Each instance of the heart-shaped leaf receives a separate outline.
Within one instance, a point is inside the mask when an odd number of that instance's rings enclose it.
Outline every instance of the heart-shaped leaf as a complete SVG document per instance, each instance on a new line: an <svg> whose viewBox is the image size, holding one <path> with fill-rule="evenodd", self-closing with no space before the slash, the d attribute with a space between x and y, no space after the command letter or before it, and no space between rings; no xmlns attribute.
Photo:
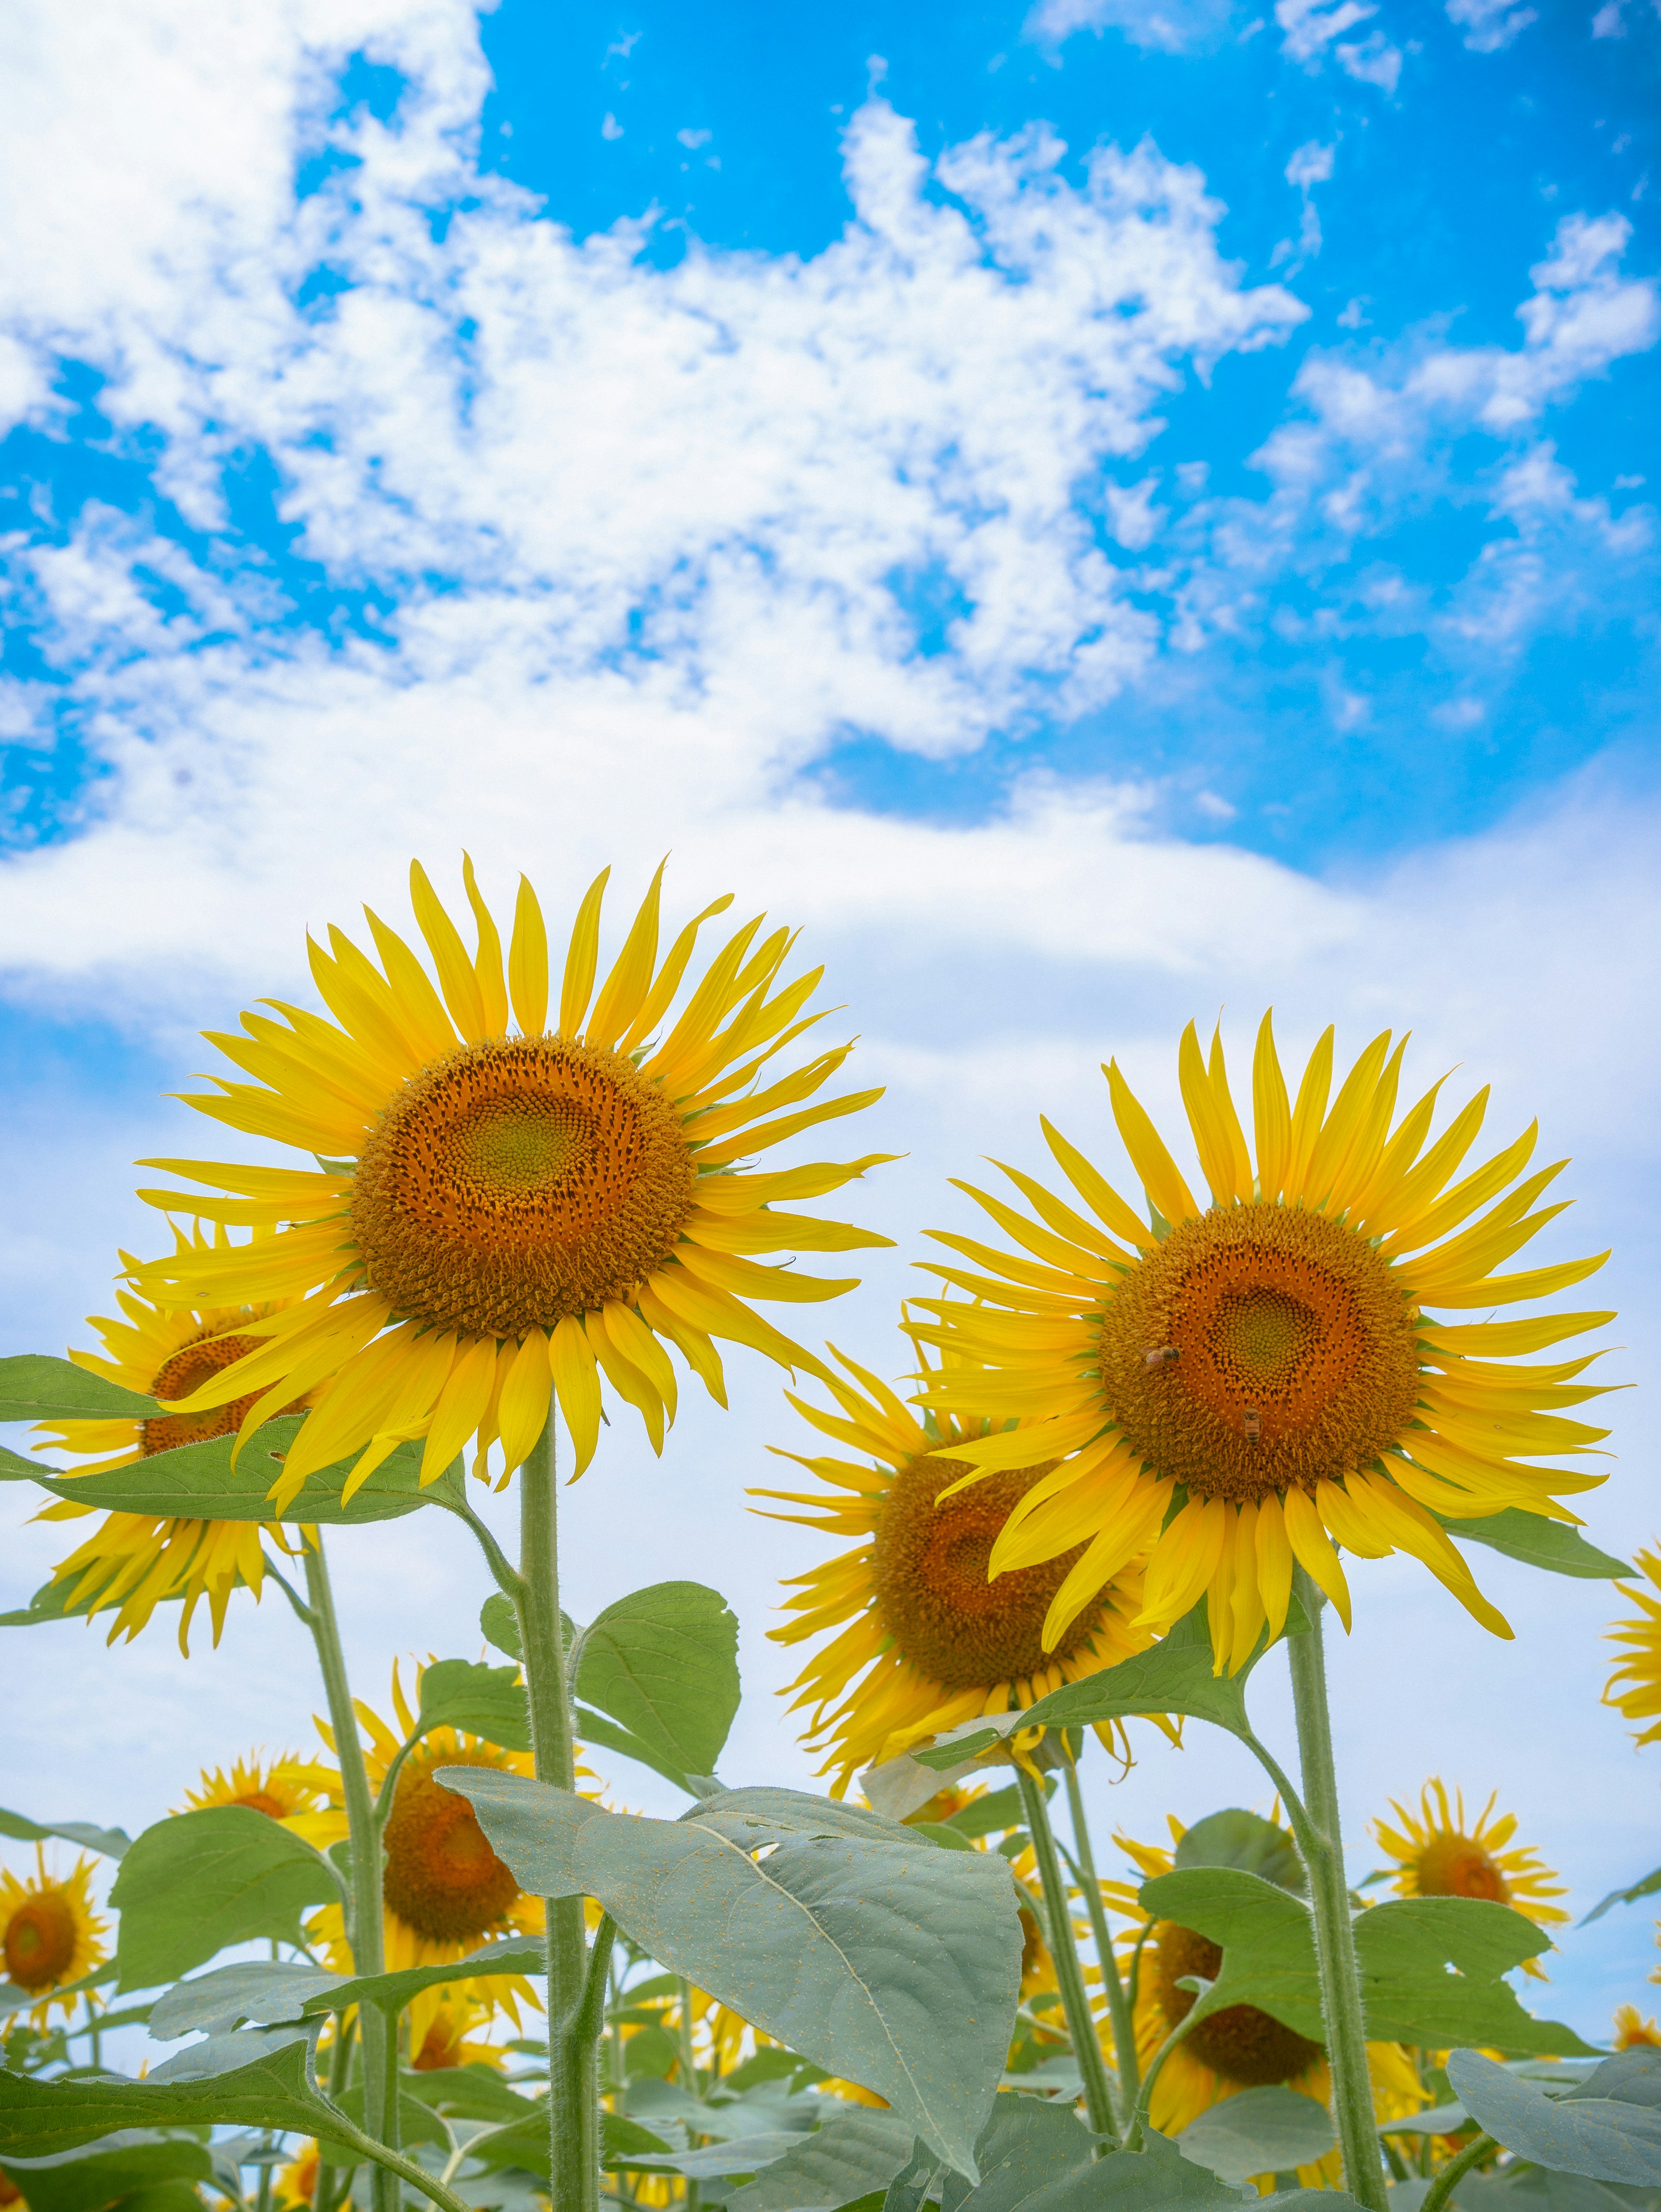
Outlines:
<svg viewBox="0 0 1661 2212"><path fill-rule="evenodd" d="M110 1899L121 1914L118 1941L119 1986L123 1992L173 1982L228 1945L262 1936L297 1942L301 1909L338 1897L338 1878L327 1860L283 1825L249 1808L218 1807L173 1816L143 1832L125 1855Z"/></svg>

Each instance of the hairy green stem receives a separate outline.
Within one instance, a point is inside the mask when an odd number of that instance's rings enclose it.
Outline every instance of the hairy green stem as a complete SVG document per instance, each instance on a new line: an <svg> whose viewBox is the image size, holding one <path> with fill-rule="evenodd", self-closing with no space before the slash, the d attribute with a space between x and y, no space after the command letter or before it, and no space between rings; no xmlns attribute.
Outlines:
<svg viewBox="0 0 1661 2212"><path fill-rule="evenodd" d="M1294 1572L1294 1589L1311 1623L1308 1632L1286 1638L1300 1752L1305 1821L1313 1836L1298 1838L1305 1862L1313 1917L1326 2045L1333 2089L1333 2107L1348 2192L1370 2212L1386 2212L1385 2176L1374 2112L1360 1973L1343 1856L1325 1674L1320 1613L1324 1599L1301 1565Z"/></svg>
<svg viewBox="0 0 1661 2212"><path fill-rule="evenodd" d="M595 2212L599 2201L597 2042L583 2007L587 1961L581 1898L566 1897L545 1899L551 2212ZM555 1455L555 1403L551 1397L549 1419L542 1436L520 1470L520 1559L513 1595L520 1629L536 1776L568 1791L575 1787L574 1746L558 1589Z"/></svg>
<svg viewBox="0 0 1661 2212"><path fill-rule="evenodd" d="M1071 1915L1043 1786L1025 1767L1018 1765L1017 1771L1025 1818L1039 1871L1054 1963L1075 2059L1081 2075L1089 2122L1092 2130L1116 2148L1119 2137L1106 2069L1090 2006L1074 1935Z"/></svg>
<svg viewBox="0 0 1661 2212"><path fill-rule="evenodd" d="M401 2194L397 2186L399 2179L417 2189L445 2212L470 2212L468 2209L446 2185L398 2151L373 2139L339 2112L330 2112L327 2122L328 2132L374 2165L377 2192L383 2175L391 2187L391 2203L396 2209Z"/></svg>
<svg viewBox="0 0 1661 2212"><path fill-rule="evenodd" d="M1491 2153L1500 2148L1494 2137L1480 2132L1474 2141L1460 2151L1436 2176L1421 2201L1421 2212L1439 2212L1461 2179Z"/></svg>
<svg viewBox="0 0 1661 2212"><path fill-rule="evenodd" d="M1124 2124L1134 2109L1141 2081L1131 2003L1121 1977L1103 1904L1076 1764L1069 1762L1064 1771L1080 1884L1085 1895L1107 1998L1117 2065L1120 2118Z"/></svg>
<svg viewBox="0 0 1661 2212"><path fill-rule="evenodd" d="M303 1551L312 1632L324 1680L348 1820L350 1856L350 1905L347 1929L356 1974L368 1977L384 1972L381 1848L319 1530ZM359 2033L362 2043L366 2128L370 2139L396 2152L399 2114L395 2087L388 2095L388 2022L377 2007L360 2008ZM378 2161L374 2178L375 2212L398 2212L399 2195L393 2171Z"/></svg>
<svg viewBox="0 0 1661 2212"><path fill-rule="evenodd" d="M347 2086L354 2035L343 2014L334 2015L326 2094L332 2103L338 2106ZM319 2162L313 2193L313 2212L334 2212L336 2167L322 2156L319 2148Z"/></svg>

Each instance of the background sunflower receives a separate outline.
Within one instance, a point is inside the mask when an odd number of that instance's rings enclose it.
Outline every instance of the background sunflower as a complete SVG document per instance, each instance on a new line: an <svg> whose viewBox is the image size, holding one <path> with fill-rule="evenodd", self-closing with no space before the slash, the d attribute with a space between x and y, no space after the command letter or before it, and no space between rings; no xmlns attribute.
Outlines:
<svg viewBox="0 0 1661 2212"><path fill-rule="evenodd" d="M1661 1740L1661 1599L1640 1587L1623 1588L1623 1593L1640 1610L1611 1624L1607 1640L1621 1648L1606 1687L1603 1702L1617 1708L1628 1720L1650 1723L1635 1737L1640 1747ZM1635 1554L1638 1565L1655 1591L1661 1592L1661 1553L1640 1550Z"/></svg>
<svg viewBox="0 0 1661 2212"><path fill-rule="evenodd" d="M1567 1924L1571 1916L1553 1901L1567 1894L1567 1887L1531 1845L1511 1845L1518 1824L1515 1814L1494 1815L1498 1794L1492 1795L1474 1821L1467 1816L1461 1790L1456 1790L1451 1805L1443 1781L1433 1777L1422 1786L1418 1814L1391 1799L1396 1828L1378 1819L1371 1823L1373 1836L1394 1863L1393 1890L1400 1896L1457 1896L1482 1899L1509 1905L1542 1927ZM1544 1978L1537 1960L1523 1961L1526 1972Z"/></svg>
<svg viewBox="0 0 1661 2212"><path fill-rule="evenodd" d="M91 1890L94 1861L80 1856L67 1876L49 1873L42 1846L36 1844L36 1875L21 1878L0 1867L0 1960L7 1983L34 2002L12 2010L27 2010L31 2024L44 2028L55 2008L69 2018L76 2008L76 1999L52 1994L76 1984L105 1961L107 1924L94 1910Z"/></svg>

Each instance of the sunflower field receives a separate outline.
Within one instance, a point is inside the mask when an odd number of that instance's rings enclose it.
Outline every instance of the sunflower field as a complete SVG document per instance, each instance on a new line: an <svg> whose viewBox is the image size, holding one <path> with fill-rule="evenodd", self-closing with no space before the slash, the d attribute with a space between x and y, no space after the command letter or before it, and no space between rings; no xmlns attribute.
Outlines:
<svg viewBox="0 0 1661 2212"><path fill-rule="evenodd" d="M932 1233L885 1372L855 1363L788 1315L857 1287L820 1265L889 1239L800 1207L848 1193L888 1158L834 1139L879 1093L837 1087L852 1046L803 1043L823 1017L788 928L721 925L722 898L663 942L658 878L601 976L602 875L555 948L529 883L502 927L464 865L467 934L416 865L412 929L308 946L321 1012L271 1000L212 1042L229 1070L187 1102L258 1157L147 1160L157 1249L120 1255L114 1306L86 1346L0 1360L0 1418L33 1427L0 1468L70 1546L14 1628L95 1619L116 1638L221 1631L239 1592L277 1591L310 1636L326 1717L310 1749L215 1767L143 1833L0 1812L34 1870L0 1874L0 2206L24 2212L397 2212L732 2207L732 2212L1211 2212L1258 2201L1390 2212L1602 2212L1661 2206L1661 2030L1627 2005L1601 2048L1546 2015L1545 1959L1569 1935L1562 1884L1507 1814L1434 1778L1373 1822L1378 1869L1352 1888L1340 1828L1323 1639L1369 1601L1368 1562L1403 1553L1498 1639L1512 1632L1478 1583L1485 1551L1548 1575L1628 1582L1607 1700L1661 1741L1661 1557L1630 1565L1596 1548L1572 1504L1598 1485L1591 1373L1612 1313L1561 1304L1607 1257L1511 1266L1562 1205L1530 1130L1485 1148L1486 1099L1415 1090L1388 1031L1343 1069L1329 1030L1302 1069L1284 1069L1267 1014L1245 1078L1189 1024L1176 1049L1187 1127L1174 1151L1109 1058L1108 1101L1141 1188L1123 1192L1045 1118L1051 1174L962 1186L985 1218L979 1236ZM740 1699L737 1620L721 1593L689 1581L619 1592L586 1625L561 1609L557 1498L630 1416L662 1454L687 1380L727 1405L723 1343L759 1352L790 1377L775 1449L794 1472L751 1486L757 1510L810 1531L775 1637L801 1652L789 1709L824 1790L751 1786L719 1773ZM328 1559L378 1523L430 1510L455 1523L455 1577L478 1579L479 1644L363 1686L349 1681ZM1264 1798L1153 1834L1091 1837L1080 1765L1174 1755L1202 1729L1223 1729L1262 1767ZM603 1778L616 1753L684 1795L678 1820L623 1809ZM1296 1743L1261 1741L1250 1702L1256 1668L1290 1674ZM517 1502L516 1558L476 1509L482 1485ZM109 2039L143 2027L155 2055L125 2074ZM1658 1869L1597 1909L1661 1892Z"/></svg>

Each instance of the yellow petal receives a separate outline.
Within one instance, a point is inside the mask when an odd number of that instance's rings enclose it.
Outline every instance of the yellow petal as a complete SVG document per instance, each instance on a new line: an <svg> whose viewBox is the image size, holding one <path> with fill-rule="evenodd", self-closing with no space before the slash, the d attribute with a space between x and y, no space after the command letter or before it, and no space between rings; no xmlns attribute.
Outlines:
<svg viewBox="0 0 1661 2212"><path fill-rule="evenodd" d="M636 1018L651 984L657 948L660 885L666 860L659 866L623 947L601 991L584 1031L586 1042L608 1049Z"/></svg>
<svg viewBox="0 0 1661 2212"><path fill-rule="evenodd" d="M563 981L559 1021L559 1034L574 1040L580 1033L591 998L597 964L599 916L604 893L610 874L609 866L593 880L581 902L572 931Z"/></svg>
<svg viewBox="0 0 1661 2212"><path fill-rule="evenodd" d="M1347 1580L1314 1504L1302 1489L1293 1486L1285 1492L1281 1501L1287 1537L1298 1560L1335 1607L1348 1632L1351 1626L1351 1606Z"/></svg>
<svg viewBox="0 0 1661 2212"><path fill-rule="evenodd" d="M475 921L478 941L473 968L483 1008L487 1035L503 1036L508 1027L508 991L503 971L500 937L495 921L478 889L471 856L463 852L463 883Z"/></svg>
<svg viewBox="0 0 1661 2212"><path fill-rule="evenodd" d="M1250 1158L1228 1084L1220 1024L1215 1026L1208 1058L1208 1076L1232 1157L1234 1192L1242 1202L1250 1202L1255 1192Z"/></svg>
<svg viewBox="0 0 1661 2212"><path fill-rule="evenodd" d="M1138 1249L1149 1249L1154 1241L1149 1228L1088 1161L1041 1115L1041 1127L1052 1152L1075 1189L1112 1233Z"/></svg>
<svg viewBox="0 0 1661 2212"><path fill-rule="evenodd" d="M458 1341L454 1362L435 1407L423 1455L419 1480L423 1487L441 1475L477 1431L487 1409L496 1381L496 1345L492 1338Z"/></svg>
<svg viewBox="0 0 1661 2212"><path fill-rule="evenodd" d="M1179 1086L1202 1169L1215 1204L1231 1204L1235 1197L1235 1164L1230 1136L1206 1069L1192 1019L1182 1032L1178 1053Z"/></svg>
<svg viewBox="0 0 1661 2212"><path fill-rule="evenodd" d="M548 1355L555 1387L574 1446L575 1462L573 1479L581 1474L592 1459L597 1443L601 1410L601 1395L595 1369L593 1354L581 1326L569 1316L559 1322L548 1340Z"/></svg>
<svg viewBox="0 0 1661 2212"><path fill-rule="evenodd" d="M512 1366L502 1388L497 1412L497 1424L508 1471L521 1466L541 1437L550 1416L551 1376L546 1334L532 1328L518 1346Z"/></svg>
<svg viewBox="0 0 1661 2212"><path fill-rule="evenodd" d="M521 874L516 901L514 923L508 956L508 979L514 1012L521 1033L528 1037L542 1036L546 1030L549 988L549 963L546 931L539 904L529 879Z"/></svg>
<svg viewBox="0 0 1661 2212"><path fill-rule="evenodd" d="M1272 1203L1282 1191L1291 1159L1291 1119L1287 1089L1274 1042L1271 1009L1266 1012L1259 1028L1254 1058L1253 1081L1254 1131L1257 1160L1257 1182L1262 1200Z"/></svg>
<svg viewBox="0 0 1661 2212"><path fill-rule="evenodd" d="M1289 1201L1307 1196L1306 1182L1308 1166L1325 1116L1330 1083L1335 1031L1330 1024L1319 1038L1307 1064L1293 1113L1289 1140L1289 1153L1283 1190Z"/></svg>
<svg viewBox="0 0 1661 2212"><path fill-rule="evenodd" d="M411 900L417 919L433 958L443 998L462 1037L469 1042L479 1042L491 1033L478 978L454 925L437 897L420 862L411 861L410 875Z"/></svg>
<svg viewBox="0 0 1661 2212"><path fill-rule="evenodd" d="M1173 1224L1198 1216L1201 1211L1148 1116L1135 1097L1114 1061L1104 1066L1113 1114L1126 1150L1152 1203L1166 1220Z"/></svg>

